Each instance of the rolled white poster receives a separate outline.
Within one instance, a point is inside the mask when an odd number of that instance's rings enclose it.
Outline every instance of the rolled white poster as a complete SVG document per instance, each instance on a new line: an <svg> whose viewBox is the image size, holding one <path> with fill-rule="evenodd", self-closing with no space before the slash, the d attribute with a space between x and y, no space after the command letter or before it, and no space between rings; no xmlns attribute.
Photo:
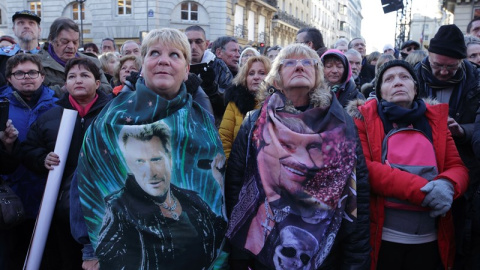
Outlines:
<svg viewBox="0 0 480 270"><path fill-rule="evenodd" d="M45 189L40 208L39 214L36 221L35 228L25 262L24 269L29 270L36 270L40 268L43 254L51 223L64 170L75 125L77 114L77 110L64 109L59 129L54 151L59 157L60 161L59 165L54 167L54 169L49 171Z"/></svg>

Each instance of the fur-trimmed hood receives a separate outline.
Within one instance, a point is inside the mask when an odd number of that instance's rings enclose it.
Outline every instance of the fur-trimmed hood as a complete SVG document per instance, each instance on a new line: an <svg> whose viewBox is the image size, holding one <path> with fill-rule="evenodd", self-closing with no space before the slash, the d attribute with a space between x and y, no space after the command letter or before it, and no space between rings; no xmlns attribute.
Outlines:
<svg viewBox="0 0 480 270"><path fill-rule="evenodd" d="M372 102L370 101L375 100L377 99L361 100L363 99L356 99L351 101L350 101L346 107L345 108L348 114L352 117L356 119L362 119L363 121L363 116L360 112L358 108L358 107L362 106L368 102ZM431 105L435 105L440 104L436 99L430 98L423 98L424 102L427 104Z"/></svg>
<svg viewBox="0 0 480 270"><path fill-rule="evenodd" d="M321 108L325 108L330 106L332 101L332 93L326 88L319 87L313 90L309 93L310 99L310 105L314 108L318 107ZM268 87L257 92L257 96L256 96L258 104L263 104L266 98L271 95L276 91L281 91L272 86L268 86ZM296 111L296 110L291 101L287 100L284 108L288 111Z"/></svg>
<svg viewBox="0 0 480 270"><path fill-rule="evenodd" d="M230 102L234 102L236 106L243 115L245 115L256 107L256 103L255 94L250 92L245 86L241 85L236 85L234 84L225 90L225 104L228 104Z"/></svg>

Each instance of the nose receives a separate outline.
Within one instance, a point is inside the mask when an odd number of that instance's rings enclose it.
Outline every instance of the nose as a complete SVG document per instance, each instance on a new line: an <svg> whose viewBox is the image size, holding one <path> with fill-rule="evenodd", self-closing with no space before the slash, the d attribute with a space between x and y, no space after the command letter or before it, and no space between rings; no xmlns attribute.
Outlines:
<svg viewBox="0 0 480 270"><path fill-rule="evenodd" d="M295 153L294 158L300 163L310 169L316 167L316 165L314 161L312 159L309 153L305 148L301 147L299 147Z"/></svg>

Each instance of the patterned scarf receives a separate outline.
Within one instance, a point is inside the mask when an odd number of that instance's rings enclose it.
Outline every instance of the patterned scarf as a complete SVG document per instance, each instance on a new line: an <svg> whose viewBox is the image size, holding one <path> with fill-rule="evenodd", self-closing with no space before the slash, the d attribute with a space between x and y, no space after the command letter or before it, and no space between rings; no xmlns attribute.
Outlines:
<svg viewBox="0 0 480 270"><path fill-rule="evenodd" d="M345 114L339 102L334 97L330 108L311 108L303 112L292 113L285 110L285 96L277 91L264 102L252 133L251 142L248 149L250 159L247 162L245 182L240 194L238 203L233 209L227 234L233 245L247 250L256 255L257 260L269 268L289 268L295 265L304 265L304 269L316 269L322 264L329 253L343 218L353 222L356 218L356 190L355 173L356 159L355 154L356 142L353 124L347 125Z"/></svg>

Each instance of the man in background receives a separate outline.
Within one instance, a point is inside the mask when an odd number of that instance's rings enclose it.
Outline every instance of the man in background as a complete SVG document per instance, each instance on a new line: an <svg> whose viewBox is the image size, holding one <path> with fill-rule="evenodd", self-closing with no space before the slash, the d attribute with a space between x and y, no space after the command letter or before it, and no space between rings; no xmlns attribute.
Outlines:
<svg viewBox="0 0 480 270"><path fill-rule="evenodd" d="M117 49L116 46L114 39L110 38L104 38L101 43L101 49L102 53L111 52L116 52Z"/></svg>
<svg viewBox="0 0 480 270"><path fill-rule="evenodd" d="M308 46L314 50L316 51L320 58L327 50L327 49L324 44L323 37L321 33L318 29L311 27L301 28L297 33L296 39L296 43L302 43Z"/></svg>

